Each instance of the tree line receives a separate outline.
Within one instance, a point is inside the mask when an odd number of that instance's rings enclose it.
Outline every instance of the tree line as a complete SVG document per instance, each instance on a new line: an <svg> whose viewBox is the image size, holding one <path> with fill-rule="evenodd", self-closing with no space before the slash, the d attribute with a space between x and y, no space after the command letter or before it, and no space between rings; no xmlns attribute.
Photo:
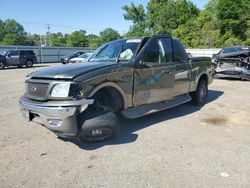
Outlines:
<svg viewBox="0 0 250 188"><path fill-rule="evenodd" d="M125 20L132 22L129 31L123 35L120 35L119 32L111 28L106 28L97 35L93 34L87 34L85 30L75 31L69 34L55 33L47 33L44 35L30 34L26 32L21 24L12 19L0 20L0 45L40 45L45 43L49 46L86 47L91 47L95 48L106 42L121 38L146 36L154 34L164 34L169 33L174 37L179 39L187 48L209 48L238 45L250 45L250 5L249 0L209 0L204 9L200 11L191 1L185 0L150 0L145 8L142 4L136 5L132 3L128 5L121 7L124 12L123 16Z"/></svg>
<svg viewBox="0 0 250 188"><path fill-rule="evenodd" d="M204 10L198 9L192 2L185 0L150 0L145 9L141 4L137 6L132 3L130 5L122 7L125 12L124 16L125 20L130 20L133 24L128 32L125 36L139 36L155 34L160 34L171 33L172 36L180 39L185 46L191 48L208 48L238 45L250 45L250 4L249 0L210 0L205 6Z"/></svg>

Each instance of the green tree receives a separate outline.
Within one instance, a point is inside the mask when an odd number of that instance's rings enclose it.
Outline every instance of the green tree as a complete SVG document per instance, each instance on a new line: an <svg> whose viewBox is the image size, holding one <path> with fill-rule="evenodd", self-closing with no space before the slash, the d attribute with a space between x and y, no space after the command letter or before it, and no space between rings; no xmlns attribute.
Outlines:
<svg viewBox="0 0 250 188"><path fill-rule="evenodd" d="M96 35L92 34L90 34L88 35L89 47L94 48L96 48L100 46L102 42L100 37Z"/></svg>
<svg viewBox="0 0 250 188"><path fill-rule="evenodd" d="M140 4L137 6L132 3L131 2L130 6L123 6L122 8L126 13L123 14L124 19L130 21L132 21L133 25L131 26L130 27L129 31L125 34L127 38L128 37L145 36L149 34L148 27L148 25L146 21L147 20L147 16L143 6L144 5Z"/></svg>
<svg viewBox="0 0 250 188"><path fill-rule="evenodd" d="M150 29L155 33L165 34L166 33L170 33L181 25L185 24L187 22L191 19L197 17L199 13L199 9L192 3L190 1L182 0L151 0L148 4L147 8L148 12L147 13L149 25Z"/></svg>
<svg viewBox="0 0 250 188"><path fill-rule="evenodd" d="M1 38L0 36L1 42L2 44L7 45L20 45L24 43L26 38L27 34L24 30L23 26L14 20L12 19L8 19L4 21L6 22L1 21L0 24L0 29Z"/></svg>
<svg viewBox="0 0 250 188"><path fill-rule="evenodd" d="M86 35L86 31L82 30L78 31L76 31L70 34L68 38L67 39L67 45L73 47L87 47L88 45L88 40Z"/></svg>
<svg viewBox="0 0 250 188"><path fill-rule="evenodd" d="M54 33L50 34L50 45L53 46L66 46L67 42L67 40L65 36L60 32L56 33Z"/></svg>
<svg viewBox="0 0 250 188"><path fill-rule="evenodd" d="M237 38L241 40L245 40L246 38L245 32L247 31L247 22L249 18L249 0L248 1L244 0L234 1L236 0L219 0L217 10L218 25L220 30L221 36L225 35L227 33L231 33L231 36L227 35L228 38L225 38L225 40L231 38Z"/></svg>
<svg viewBox="0 0 250 188"><path fill-rule="evenodd" d="M114 40L122 38L121 37L119 33L117 33L119 32L111 28L108 28L104 29L104 30L100 32L101 42L104 43Z"/></svg>

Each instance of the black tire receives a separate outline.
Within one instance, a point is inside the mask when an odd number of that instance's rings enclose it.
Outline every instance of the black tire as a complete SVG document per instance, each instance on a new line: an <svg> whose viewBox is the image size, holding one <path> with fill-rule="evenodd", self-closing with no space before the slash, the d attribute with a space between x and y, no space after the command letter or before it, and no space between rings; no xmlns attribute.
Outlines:
<svg viewBox="0 0 250 188"><path fill-rule="evenodd" d="M26 63L26 67L28 68L33 67L33 61L31 60L27 60Z"/></svg>
<svg viewBox="0 0 250 188"><path fill-rule="evenodd" d="M119 135L120 131L120 123L118 118L114 113L110 112L106 113L103 113L92 118L85 120L79 132L78 136L82 141L91 142L107 140L108 139L116 136Z"/></svg>
<svg viewBox="0 0 250 188"><path fill-rule="evenodd" d="M204 105L207 98L208 92L208 84L206 80L200 80L196 91L192 93L191 92L192 102L196 105L200 106Z"/></svg>
<svg viewBox="0 0 250 188"><path fill-rule="evenodd" d="M0 70L5 68L5 63L1 61L0 62Z"/></svg>

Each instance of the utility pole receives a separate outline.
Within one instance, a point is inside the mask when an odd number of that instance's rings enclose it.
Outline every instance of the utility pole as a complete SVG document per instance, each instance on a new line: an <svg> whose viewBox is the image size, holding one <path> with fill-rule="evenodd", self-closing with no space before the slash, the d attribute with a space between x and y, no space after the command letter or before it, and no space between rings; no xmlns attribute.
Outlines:
<svg viewBox="0 0 250 188"><path fill-rule="evenodd" d="M48 46L50 46L50 30L51 28L49 24L47 26L47 30L48 42Z"/></svg>

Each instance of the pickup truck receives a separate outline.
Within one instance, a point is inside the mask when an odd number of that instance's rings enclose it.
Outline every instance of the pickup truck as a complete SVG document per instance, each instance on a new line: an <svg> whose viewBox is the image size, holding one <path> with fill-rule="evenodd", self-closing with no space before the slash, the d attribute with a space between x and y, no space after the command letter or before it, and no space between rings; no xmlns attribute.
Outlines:
<svg viewBox="0 0 250 188"><path fill-rule="evenodd" d="M40 70L27 75L26 86L26 92L19 100L21 111L26 119L43 125L61 137L72 137L89 142L103 140L116 136L120 132L119 113L127 118L137 118L145 115L163 110L191 101L195 104L200 105L204 105L208 94L208 86L212 81L212 73L211 58L203 57L189 57L181 43L177 40L167 35L155 35L148 37L124 39L109 42L99 47L88 60L87 62L80 64L72 64L59 67L53 67Z"/></svg>

